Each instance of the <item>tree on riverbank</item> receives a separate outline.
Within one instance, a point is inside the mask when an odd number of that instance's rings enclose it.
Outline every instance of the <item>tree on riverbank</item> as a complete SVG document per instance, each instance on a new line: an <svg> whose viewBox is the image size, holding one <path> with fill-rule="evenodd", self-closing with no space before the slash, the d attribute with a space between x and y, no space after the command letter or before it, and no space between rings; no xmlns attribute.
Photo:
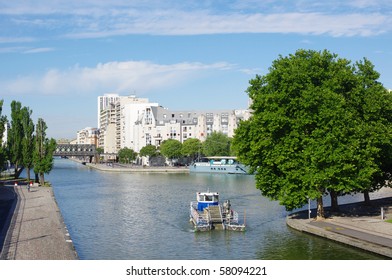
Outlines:
<svg viewBox="0 0 392 280"><path fill-rule="evenodd" d="M120 149L118 153L119 161L121 163L128 164L130 163L136 159L137 153L132 149L126 147L121 149Z"/></svg>
<svg viewBox="0 0 392 280"><path fill-rule="evenodd" d="M182 155L190 158L193 160L194 160L199 156L200 156L202 149L202 144L200 140L196 138L190 138L186 140L183 143L181 151Z"/></svg>
<svg viewBox="0 0 392 280"><path fill-rule="evenodd" d="M202 148L203 146L203 152L205 156L229 156L230 154L230 148L231 142L229 137L221 132L217 132L213 131L207 138L203 143Z"/></svg>
<svg viewBox="0 0 392 280"><path fill-rule="evenodd" d="M46 133L47 125L43 119L39 118L36 127L35 147L33 159L34 168L34 172L39 175L39 181L41 185L45 184L44 176L45 172L47 174L52 170L53 166L53 154L56 148L56 142L53 138L49 139L46 137Z"/></svg>
<svg viewBox="0 0 392 280"><path fill-rule="evenodd" d="M15 178L18 178L21 172L21 167L23 160L23 153L22 142L23 136L22 113L22 107L20 102L16 101L11 101L11 123L10 128L8 132L7 139L7 151L10 161L14 164L15 168Z"/></svg>
<svg viewBox="0 0 392 280"><path fill-rule="evenodd" d="M2 116L3 100L0 100L0 171L1 171L4 165L6 158L6 154L3 145L2 141L5 129L5 127L6 121L7 121L5 116Z"/></svg>
<svg viewBox="0 0 392 280"><path fill-rule="evenodd" d="M28 108L24 106L21 110L21 118L23 131L22 146L22 165L26 168L27 180L30 181L30 171L33 165L33 159L35 139L34 134L34 124L31 118L32 112L33 111Z"/></svg>
<svg viewBox="0 0 392 280"><path fill-rule="evenodd" d="M181 157L182 153L181 154L182 144L180 141L173 139L169 139L164 141L163 141L160 146L160 151L162 155L171 160L172 163L173 161L173 159L177 159Z"/></svg>
<svg viewBox="0 0 392 280"><path fill-rule="evenodd" d="M317 200L317 217L324 217L323 197L326 193L343 194L358 192L371 191L377 184L381 185L390 174L391 142L391 95L377 80L379 76L367 60L353 65L348 61L326 51L299 50L294 54L276 59L265 76L257 76L251 80L247 91L252 101L253 116L248 120L241 122L235 133L233 141L234 150L238 153L239 160L257 171L256 178L256 187L261 190L262 194L272 199L277 200L289 210L302 207L308 202L308 198Z"/></svg>

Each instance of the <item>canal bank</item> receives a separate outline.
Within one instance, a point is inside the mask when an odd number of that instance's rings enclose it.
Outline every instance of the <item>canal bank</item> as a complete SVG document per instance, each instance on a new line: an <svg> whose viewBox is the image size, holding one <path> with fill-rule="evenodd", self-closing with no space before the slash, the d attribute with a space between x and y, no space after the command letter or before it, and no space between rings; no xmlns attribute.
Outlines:
<svg viewBox="0 0 392 280"><path fill-rule="evenodd" d="M13 203L14 207L8 210L12 211L7 216L5 223L8 227L4 231L4 243L1 249L0 257L4 260L73 260L78 258L71 239L65 225L53 194L52 188L33 186L29 191L26 185L13 186L12 184L6 185L1 187L9 194L14 193ZM1 195L0 199L5 198Z"/></svg>
<svg viewBox="0 0 392 280"><path fill-rule="evenodd" d="M392 205L392 197L371 200L371 205L365 205L361 202L341 205L339 213L331 213L328 206L325 210L327 215L327 219L317 220L313 218L309 219L308 215L308 211L303 211L295 213L287 217L286 222L288 226L296 230L325 238L344 244L365 250L385 257L392 258L392 223L386 221L384 214L387 219L392 219L392 214L390 210L388 211ZM381 216L381 208L383 208L383 219ZM312 209L312 213L315 213L316 209Z"/></svg>

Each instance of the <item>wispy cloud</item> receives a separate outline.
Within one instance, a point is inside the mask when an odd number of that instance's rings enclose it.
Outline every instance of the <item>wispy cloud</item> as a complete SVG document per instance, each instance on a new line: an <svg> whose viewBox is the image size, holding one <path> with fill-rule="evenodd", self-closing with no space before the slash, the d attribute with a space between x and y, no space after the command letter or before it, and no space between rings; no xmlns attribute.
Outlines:
<svg viewBox="0 0 392 280"><path fill-rule="evenodd" d="M204 64L196 62L188 62L173 64L162 65L146 61L132 61L116 62L101 63L93 67L85 67L75 66L67 70L63 71L56 69L52 69L41 75L19 77L13 80L1 81L0 86L3 90L2 93L6 95L26 95L30 94L53 95L64 95L73 96L83 94L87 95L113 91L124 94L136 91L145 93L151 90L166 88L186 82L204 74L209 71L221 71L231 69L232 65L225 63Z"/></svg>
<svg viewBox="0 0 392 280"><path fill-rule="evenodd" d="M381 0L339 1L335 0L327 1L304 0L300 1L279 1L275 0L263 1L248 0L234 1L161 1L155 0L141 1L127 1L123 0L107 1L78 1L74 0L40 1L29 2L19 0L6 2L0 12L5 18L2 22L49 31L50 36L72 38L95 38L136 34L174 35L217 34L242 33L276 33L327 34L333 36L370 36L392 31L392 21L390 16L392 7L391 1Z"/></svg>
<svg viewBox="0 0 392 280"><path fill-rule="evenodd" d="M28 54L40 53L51 52L55 50L52 48L31 48L33 49L28 49L23 52L23 53Z"/></svg>

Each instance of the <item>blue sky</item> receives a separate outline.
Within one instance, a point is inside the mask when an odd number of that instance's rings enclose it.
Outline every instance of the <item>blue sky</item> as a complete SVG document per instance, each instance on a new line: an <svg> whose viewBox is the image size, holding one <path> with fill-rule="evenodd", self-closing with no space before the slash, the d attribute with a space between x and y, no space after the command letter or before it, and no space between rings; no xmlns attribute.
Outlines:
<svg viewBox="0 0 392 280"><path fill-rule="evenodd" d="M381 75L380 81L388 88L392 88L392 0L348 0L344 1L282 0L209 0L190 1L126 0L18 0L10 1L0 0L0 99L4 99L3 114L9 115L9 108L12 100L18 100L33 110L33 118L43 117L48 125L48 136L56 138L75 138L76 131L88 126L96 126L97 96L113 92L123 95L133 94L174 110L227 109L247 108L248 98L245 92L249 81L257 74L266 74L273 60L292 53L299 49L328 50L354 62L367 57Z"/></svg>

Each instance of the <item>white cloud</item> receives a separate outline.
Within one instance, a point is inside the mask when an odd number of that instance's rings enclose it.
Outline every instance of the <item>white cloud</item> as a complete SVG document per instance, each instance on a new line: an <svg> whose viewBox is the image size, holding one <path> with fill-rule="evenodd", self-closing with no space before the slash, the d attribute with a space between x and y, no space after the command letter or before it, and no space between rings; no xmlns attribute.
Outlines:
<svg viewBox="0 0 392 280"><path fill-rule="evenodd" d="M180 84L205 74L209 71L221 71L231 69L233 66L227 63L204 64L196 62L187 62L163 65L145 61L132 61L116 62L101 63L92 68L86 67L75 66L67 70L61 71L56 69L52 69L40 76L29 76L19 77L13 80L0 82L0 87L3 88L4 95L23 95L32 94L55 95L65 95L74 96L82 94L100 94L104 92L115 92L126 94L135 91L145 93L149 91L165 88Z"/></svg>
<svg viewBox="0 0 392 280"><path fill-rule="evenodd" d="M28 54L41 53L54 51L54 49L52 48L34 48L32 49L28 49L23 52L26 54Z"/></svg>
<svg viewBox="0 0 392 280"><path fill-rule="evenodd" d="M0 13L6 17L11 17L13 24L50 31L51 36L59 37L84 38L95 38L135 34L174 35L217 34L240 33L289 33L312 34L328 34L334 36L351 36L355 35L364 36L374 35L392 31L392 22L389 11L392 7L391 0L329 1L315 1L311 0L293 1L282 1L272 0L264 1L246 0L225 2L203 1L160 1L156 0L138 1L127 1L123 0L109 1L78 1L74 0L40 1L29 2L16 0L7 2L2 6Z"/></svg>
<svg viewBox="0 0 392 280"><path fill-rule="evenodd" d="M318 13L286 13L264 14L260 13L250 14L238 14L222 15L212 14L203 11L199 12L193 12L173 11L171 12L163 12L159 14L154 13L133 17L118 19L108 25L107 22L94 22L94 24L80 30L67 34L66 37L77 38L96 38L117 35L143 34L164 35L187 35L210 34L249 33L288 33L311 34L329 34L333 36L352 36L356 35L363 36L376 35L392 30L392 21L388 16L380 14L341 14L333 15Z"/></svg>

